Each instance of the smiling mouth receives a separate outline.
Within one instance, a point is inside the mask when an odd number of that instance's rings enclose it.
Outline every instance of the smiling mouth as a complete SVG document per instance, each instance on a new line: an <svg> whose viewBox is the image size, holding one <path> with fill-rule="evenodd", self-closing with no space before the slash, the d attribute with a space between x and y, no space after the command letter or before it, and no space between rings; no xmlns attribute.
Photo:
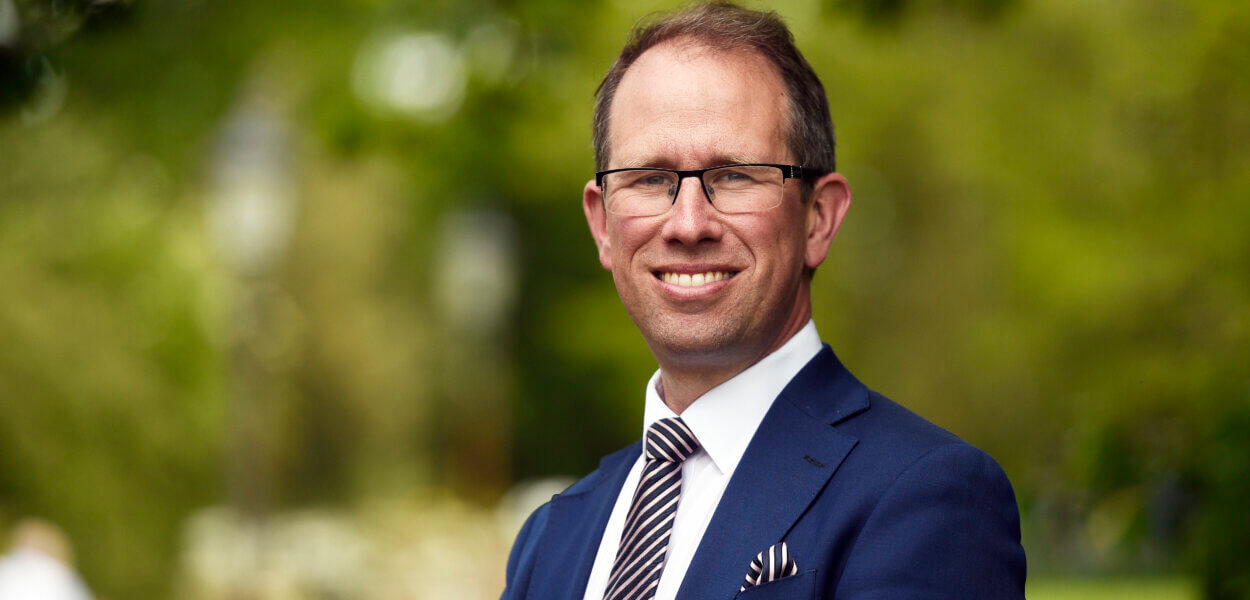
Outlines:
<svg viewBox="0 0 1250 600"><path fill-rule="evenodd" d="M708 271L710 272L692 274L686 273L662 272L656 272L655 275L664 282L683 287L696 287L731 278L738 272L716 271Z"/></svg>

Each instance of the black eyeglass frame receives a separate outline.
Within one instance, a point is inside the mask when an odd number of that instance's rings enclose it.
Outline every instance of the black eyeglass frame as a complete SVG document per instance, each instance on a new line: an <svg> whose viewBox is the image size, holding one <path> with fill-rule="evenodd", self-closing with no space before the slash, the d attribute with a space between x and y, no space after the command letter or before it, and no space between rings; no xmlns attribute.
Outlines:
<svg viewBox="0 0 1250 600"><path fill-rule="evenodd" d="M715 205L707 185L703 178L705 173L716 170L737 167L772 167L780 169L783 175L782 184L787 179L816 179L828 173L824 171L795 165L767 163L743 163L739 164L729 164L693 170L681 170L653 167L628 167L595 172L596 186L602 190L604 177L613 173L633 171L656 171L674 173L679 177L672 199L673 204L680 192L681 181L689 177L696 177L709 202ZM606 192L603 199L606 203Z"/></svg>

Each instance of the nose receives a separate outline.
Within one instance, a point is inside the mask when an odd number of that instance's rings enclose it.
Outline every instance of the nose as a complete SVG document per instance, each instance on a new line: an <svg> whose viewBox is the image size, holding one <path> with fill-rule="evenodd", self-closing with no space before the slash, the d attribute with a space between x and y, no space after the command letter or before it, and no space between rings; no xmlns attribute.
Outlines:
<svg viewBox="0 0 1250 600"><path fill-rule="evenodd" d="M706 240L712 241L719 240L723 232L723 225L720 220L720 213L711 203L698 176L683 178L673 205L666 214L666 219L661 232L665 240L692 246Z"/></svg>

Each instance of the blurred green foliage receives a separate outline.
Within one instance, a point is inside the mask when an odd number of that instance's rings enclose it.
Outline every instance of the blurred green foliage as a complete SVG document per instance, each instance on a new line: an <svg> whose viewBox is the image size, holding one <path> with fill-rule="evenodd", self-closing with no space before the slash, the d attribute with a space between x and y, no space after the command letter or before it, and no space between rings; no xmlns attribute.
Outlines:
<svg viewBox="0 0 1250 600"><path fill-rule="evenodd" d="M591 173L589 128L592 92L635 19L663 3L294 1L20 2L20 36L0 48L0 332L0 525L31 513L54 519L72 533L87 581L104 597L166 597L178 572L181 530L192 510L225 502L264 511L309 505L340 505L446 487L475 502L492 503L516 480L581 473L637 435L641 385L655 365L598 265L579 207L580 189ZM994 454L1010 473L1022 506L1032 573L1194 573L1208 598L1250 598L1250 529L1242 505L1250 478L1250 235L1250 9L1240 1L786 1L775 2L827 86L839 138L839 163L851 182L856 204L816 281L815 317L823 337L864 381ZM294 199L293 231L271 266L259 273L233 269L211 222L223 163L234 160L225 125L255 108L286 130L276 176ZM444 111L405 112L371 102L358 79L370 45L397 35L436 33L458 53L463 95ZM506 224L515 290L473 270L483 259L448 234L462 221ZM503 325L477 328L455 315L485 294L507 297Z"/></svg>
<svg viewBox="0 0 1250 600"><path fill-rule="evenodd" d="M1142 577L1131 579L1043 579L1031 578L1026 587L1026 596L1033 600L1104 600L1131 598L1139 600L1192 600L1199 597L1198 592L1193 586L1182 580L1151 577Z"/></svg>

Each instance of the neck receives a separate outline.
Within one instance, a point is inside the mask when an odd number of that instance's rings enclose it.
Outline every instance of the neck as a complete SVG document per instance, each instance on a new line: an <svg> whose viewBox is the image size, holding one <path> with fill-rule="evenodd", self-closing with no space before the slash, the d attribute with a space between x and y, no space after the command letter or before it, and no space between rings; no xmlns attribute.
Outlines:
<svg viewBox="0 0 1250 600"><path fill-rule="evenodd" d="M711 374L707 373L696 373L680 374L661 368L661 376L658 393L664 402L675 414L680 415L696 400L708 391L728 380L742 370L728 374L722 373Z"/></svg>

